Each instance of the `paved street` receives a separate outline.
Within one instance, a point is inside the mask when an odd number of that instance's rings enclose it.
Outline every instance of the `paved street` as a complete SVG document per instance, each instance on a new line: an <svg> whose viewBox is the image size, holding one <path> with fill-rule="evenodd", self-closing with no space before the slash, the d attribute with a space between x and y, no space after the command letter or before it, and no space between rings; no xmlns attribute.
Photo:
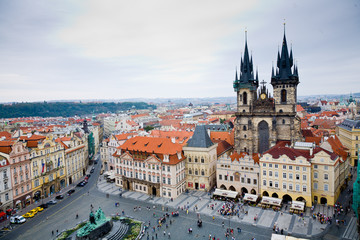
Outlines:
<svg viewBox="0 0 360 240"><path fill-rule="evenodd" d="M101 164L97 164L95 172L90 179L88 184L84 188L77 187L75 193L55 205L48 208L26 223L18 226L12 231L1 237L1 239L53 239L52 230L56 234L56 230L60 232L73 227L82 220L88 219L91 204L96 209L101 206L106 215L121 214L123 209L126 215L144 221L147 225L150 220L150 228L142 239L147 239L147 233L150 240L157 235L158 239L168 239L167 233L171 232L171 239L208 239L209 234L220 239L225 239L224 233L229 226L235 230L234 237L238 239L270 239L273 225L276 224L280 229L284 229L285 234L289 233L294 236L316 239L358 239L354 226L355 221L351 214L339 217L347 220L348 224L337 229L335 225L329 225L321 224L310 217L310 210L308 209L303 220L296 215L292 215L282 209L283 213L252 207L245 206L243 211L248 211L248 214L242 213L229 219L220 215L217 210L221 208L222 201L214 201L204 192L191 191L180 196L172 202L165 198L156 197L152 199L147 195L142 193L126 191L119 198L120 189L113 184L107 183L101 175L98 179ZM151 228L157 225L157 219L166 213L166 207L171 212L180 209L180 217L170 217L172 224L167 220L168 228L164 225L155 231ZM330 217L334 209L317 204L315 211L325 213ZM196 222L199 215L203 221L203 228L197 228ZM190 226L193 230L192 234L187 234L187 230ZM134 206L141 206L141 210L134 211ZM190 208L188 214L180 208ZM237 233L236 227L242 228L241 233ZM119 202L121 207L115 207L115 202ZM254 215L258 215L258 220L254 222ZM214 204L214 209L210 208L208 204ZM345 202L348 194L343 194ZM80 215L79 219L75 219L76 214ZM167 236L162 235L164 230ZM225 227L221 226L224 221Z"/></svg>

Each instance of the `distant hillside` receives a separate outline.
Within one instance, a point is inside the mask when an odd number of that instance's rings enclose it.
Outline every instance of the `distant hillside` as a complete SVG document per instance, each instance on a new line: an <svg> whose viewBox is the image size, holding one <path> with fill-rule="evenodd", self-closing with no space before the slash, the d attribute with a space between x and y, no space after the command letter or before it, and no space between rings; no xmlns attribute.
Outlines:
<svg viewBox="0 0 360 240"><path fill-rule="evenodd" d="M89 114L108 113L108 112L115 113L121 111L125 111L132 108L139 109L144 109L151 108L156 109L156 105L150 105L144 102L127 102L115 103L111 102L101 103L84 103L62 102L52 102L50 103L44 102L40 103L18 103L10 105L0 104L0 118L30 117L32 116L47 117L54 117L59 116L68 117L76 115L80 116Z"/></svg>

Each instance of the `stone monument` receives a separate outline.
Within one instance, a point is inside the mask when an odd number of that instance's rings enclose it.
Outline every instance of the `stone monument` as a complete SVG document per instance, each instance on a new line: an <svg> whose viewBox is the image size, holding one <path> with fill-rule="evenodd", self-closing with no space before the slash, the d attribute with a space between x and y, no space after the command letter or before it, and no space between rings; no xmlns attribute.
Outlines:
<svg viewBox="0 0 360 240"><path fill-rule="evenodd" d="M112 229L113 223L111 218L107 218L101 208L99 206L99 208L95 213L95 215L92 211L89 216L89 220L86 224L86 225L79 229L76 234L76 239L79 240L89 240L98 239L105 235Z"/></svg>

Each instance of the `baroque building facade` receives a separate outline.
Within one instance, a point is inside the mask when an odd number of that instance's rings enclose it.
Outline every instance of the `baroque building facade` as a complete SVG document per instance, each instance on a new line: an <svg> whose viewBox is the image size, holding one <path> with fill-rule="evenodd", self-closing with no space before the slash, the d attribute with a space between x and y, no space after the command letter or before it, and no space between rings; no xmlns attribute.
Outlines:
<svg viewBox="0 0 360 240"><path fill-rule="evenodd" d="M272 97L265 85L265 81L261 82L262 86L259 89L258 73L253 71L253 60L248 51L247 40L245 42L245 49L243 58L241 60L239 77L236 69L235 80L233 84L234 89L237 93L237 108L235 126L235 150L238 152L246 152L250 154L257 153L263 153L276 144L278 141L283 140L294 142L301 140L300 120L296 115L297 87L299 83L298 70L294 63L292 50L288 51L285 33L284 34L281 53L278 53L276 70L272 69L271 84L273 88L273 95Z"/></svg>

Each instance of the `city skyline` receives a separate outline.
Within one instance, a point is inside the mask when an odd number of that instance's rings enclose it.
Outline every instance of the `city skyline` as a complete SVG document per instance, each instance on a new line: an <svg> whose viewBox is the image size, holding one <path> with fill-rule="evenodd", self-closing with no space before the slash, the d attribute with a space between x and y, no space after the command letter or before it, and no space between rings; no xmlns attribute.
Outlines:
<svg viewBox="0 0 360 240"><path fill-rule="evenodd" d="M54 2L40 1L35 4L31 1L3 1L0 6L0 79L3 89L0 102L42 101L46 100L152 98L236 97L232 84L235 77L235 69L239 67L245 43L245 30L247 30L248 47L253 56L254 68L259 70L259 80L265 80L269 85L271 74L271 67L276 62L277 52L283 38L283 24L285 19L287 40L298 66L300 83L298 87L298 95L302 96L320 94L349 94L359 88L357 68L360 62L358 41L360 32L359 27L358 1L286 1L280 0L271 2L259 1L233 1L222 3L214 1L178 2L159 1L107 2L95 1L75 3L71 1Z"/></svg>

